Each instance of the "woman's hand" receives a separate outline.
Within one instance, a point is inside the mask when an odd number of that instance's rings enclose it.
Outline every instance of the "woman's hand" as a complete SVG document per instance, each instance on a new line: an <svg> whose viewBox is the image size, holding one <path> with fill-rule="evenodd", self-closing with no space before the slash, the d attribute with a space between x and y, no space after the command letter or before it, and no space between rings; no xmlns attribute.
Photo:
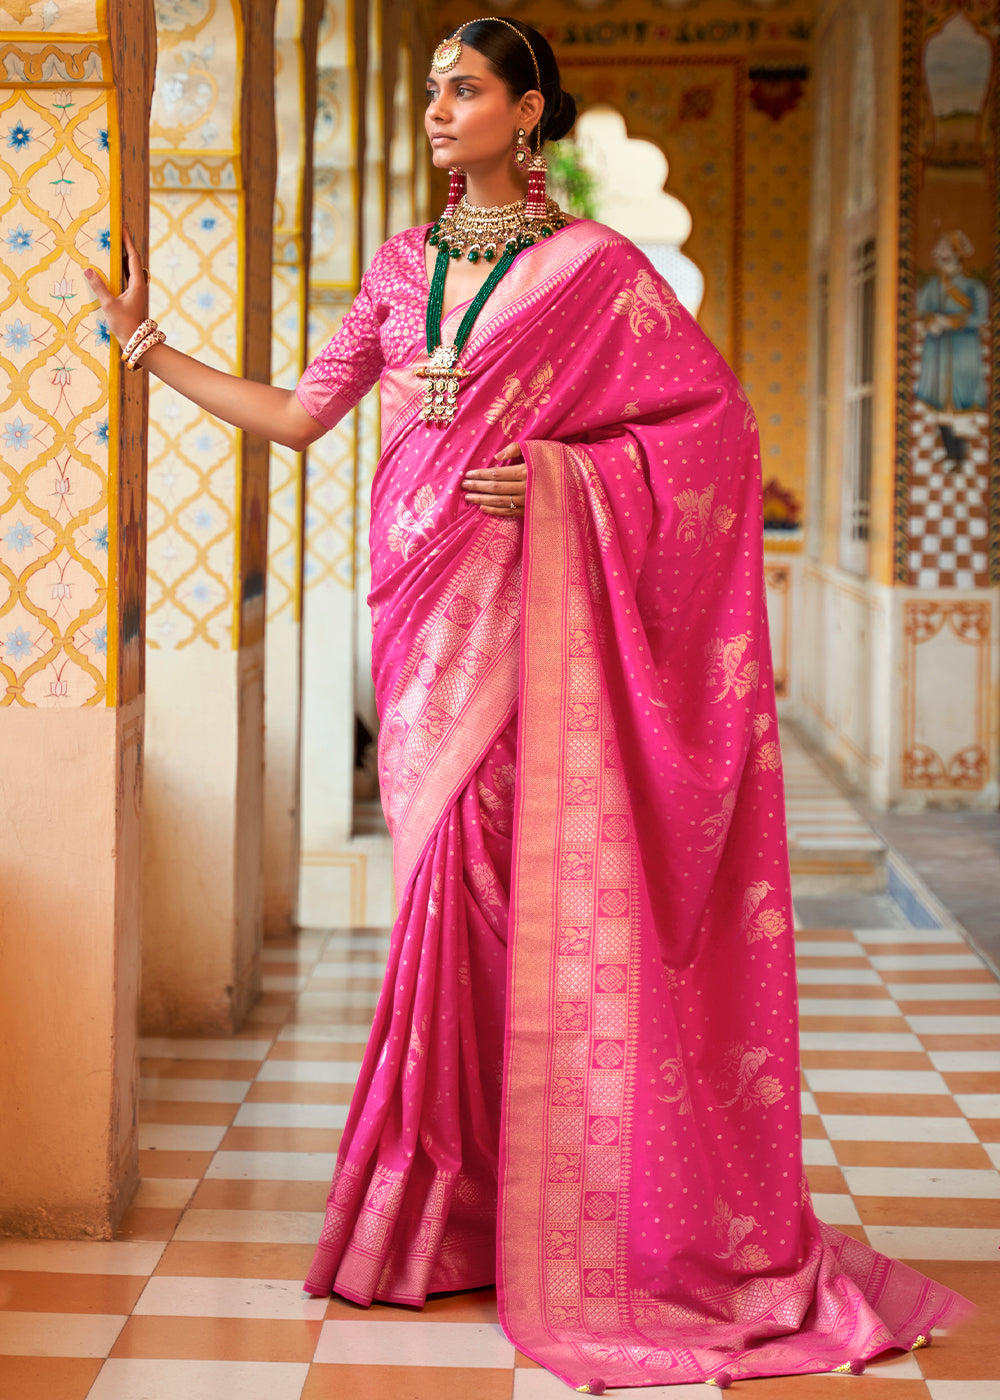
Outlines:
<svg viewBox="0 0 1000 1400"><path fill-rule="evenodd" d="M101 275L95 269L85 269L84 275L102 308L110 331L120 345L125 345L138 327L148 317L148 290L145 271L140 257L127 227L123 226L122 236L128 260L128 280L126 288L118 297L113 294Z"/></svg>
<svg viewBox="0 0 1000 1400"><path fill-rule="evenodd" d="M490 515L523 519L526 490L527 468L517 444L512 444L495 455L494 461L503 465L473 469L467 472L461 483L468 501Z"/></svg>

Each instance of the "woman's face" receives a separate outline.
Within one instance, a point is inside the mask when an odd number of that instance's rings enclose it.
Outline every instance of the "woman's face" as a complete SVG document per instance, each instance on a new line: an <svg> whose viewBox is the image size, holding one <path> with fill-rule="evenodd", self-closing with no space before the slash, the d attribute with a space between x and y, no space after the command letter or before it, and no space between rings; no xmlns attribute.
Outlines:
<svg viewBox="0 0 1000 1400"><path fill-rule="evenodd" d="M465 43L455 68L441 75L432 69L427 78L427 104L425 126L432 150L432 160L435 167L444 170L456 165L467 171L489 166L509 157L519 125L531 131L523 114L525 98L513 98L507 86L478 51Z"/></svg>

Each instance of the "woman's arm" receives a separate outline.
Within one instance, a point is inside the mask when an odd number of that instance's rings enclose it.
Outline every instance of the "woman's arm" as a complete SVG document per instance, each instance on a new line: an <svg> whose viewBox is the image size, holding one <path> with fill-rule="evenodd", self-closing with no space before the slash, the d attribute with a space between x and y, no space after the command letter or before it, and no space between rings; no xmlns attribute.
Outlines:
<svg viewBox="0 0 1000 1400"><path fill-rule="evenodd" d="M300 452L327 430L302 407L293 390L287 390L226 374L162 343L149 349L141 358L142 366L202 408L226 422ZM97 271L88 268L84 274L104 313L111 332L123 346L148 314L148 294L141 259L127 228L122 231L128 257L129 278L125 291L116 298Z"/></svg>

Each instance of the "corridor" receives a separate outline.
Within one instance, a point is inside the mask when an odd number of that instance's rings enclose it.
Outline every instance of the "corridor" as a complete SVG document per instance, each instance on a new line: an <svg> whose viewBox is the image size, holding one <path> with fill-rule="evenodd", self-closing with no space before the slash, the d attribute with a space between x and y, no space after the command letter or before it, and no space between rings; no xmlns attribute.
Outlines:
<svg viewBox="0 0 1000 1400"><path fill-rule="evenodd" d="M241 1033L231 1039L144 1041L140 1191L114 1243L9 1241L0 1244L0 1394L15 1400L322 1400L339 1395L379 1400L558 1400L568 1389L513 1350L499 1329L493 1292L439 1296L421 1313L385 1305L366 1311L340 1300L307 1300L301 1292L389 940L385 929L305 930L297 941L268 945L264 995ZM909 900L912 923L877 885L882 844L790 733L783 736L797 901L805 1160L819 1216L971 1297L981 1309L957 1336L871 1366L863 1377L788 1378L737 1384L755 1400L834 1400L849 1391L854 1400L1000 1400L1000 985L956 927L926 927L933 915ZM852 910L854 926L821 925L810 911L834 912ZM704 1388L684 1386L643 1393L678 1400Z"/></svg>

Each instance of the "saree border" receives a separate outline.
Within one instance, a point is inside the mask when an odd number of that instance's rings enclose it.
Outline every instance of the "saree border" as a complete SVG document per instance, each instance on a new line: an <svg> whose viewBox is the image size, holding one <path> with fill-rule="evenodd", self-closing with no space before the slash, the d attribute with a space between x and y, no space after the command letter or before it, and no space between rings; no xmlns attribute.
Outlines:
<svg viewBox="0 0 1000 1400"><path fill-rule="evenodd" d="M606 543L601 525L607 503L586 452L556 444L534 442L524 448L532 469L532 494L523 573L522 675L516 825L498 1229L498 1294L502 1321L519 1348L574 1386L608 1362L621 1369L624 1348L594 1338L637 1339L628 1290L628 1211L639 1012L640 881L633 820L598 649L601 619L586 565Z"/></svg>

